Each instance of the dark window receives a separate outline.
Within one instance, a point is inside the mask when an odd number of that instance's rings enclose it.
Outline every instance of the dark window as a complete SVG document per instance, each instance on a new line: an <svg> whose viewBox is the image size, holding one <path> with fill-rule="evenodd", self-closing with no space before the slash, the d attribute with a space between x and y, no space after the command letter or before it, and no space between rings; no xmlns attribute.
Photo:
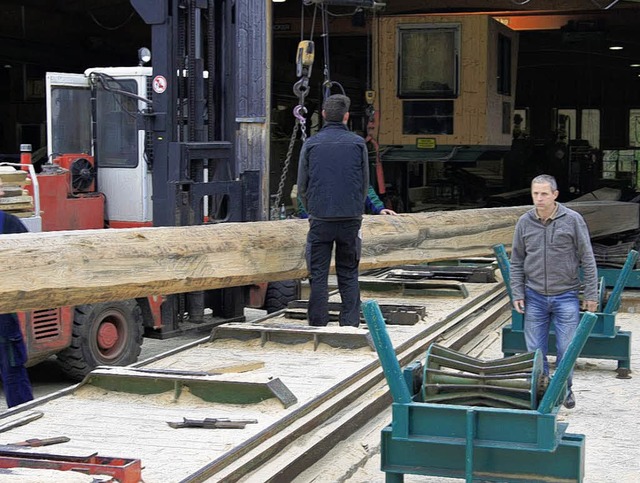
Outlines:
<svg viewBox="0 0 640 483"><path fill-rule="evenodd" d="M135 168L138 163L138 128L136 122L137 105L138 101L134 98L109 90L99 89L97 93L97 142L96 157L101 168L110 167L120 167ZM133 80L119 80L112 88L129 92L137 95L137 83Z"/></svg>
<svg viewBox="0 0 640 483"><path fill-rule="evenodd" d="M497 88L497 93L505 95L511 95L511 39L505 35L499 34L498 37L498 43Z"/></svg>
<svg viewBox="0 0 640 483"><path fill-rule="evenodd" d="M426 134L434 135L449 134L453 134L453 120L454 102L451 100L447 101L403 101L403 134L415 135Z"/></svg>
<svg viewBox="0 0 640 483"><path fill-rule="evenodd" d="M422 98L443 99L454 98L458 96L459 48L459 25L438 25L431 24L423 26L400 27L398 31L399 44L398 49L398 96L402 98Z"/></svg>
<svg viewBox="0 0 640 483"><path fill-rule="evenodd" d="M56 155L72 153L91 153L91 113L90 92L89 88L66 87L52 87L51 94L52 116L52 154Z"/></svg>

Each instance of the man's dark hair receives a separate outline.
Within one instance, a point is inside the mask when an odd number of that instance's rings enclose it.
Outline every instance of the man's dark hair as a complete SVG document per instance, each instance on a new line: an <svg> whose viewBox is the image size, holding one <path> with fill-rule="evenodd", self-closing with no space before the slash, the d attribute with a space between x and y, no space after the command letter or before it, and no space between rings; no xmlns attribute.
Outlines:
<svg viewBox="0 0 640 483"><path fill-rule="evenodd" d="M329 122L342 122L344 116L349 110L351 101L347 96L339 94L335 94L326 98L323 104L323 109L325 112L325 120Z"/></svg>

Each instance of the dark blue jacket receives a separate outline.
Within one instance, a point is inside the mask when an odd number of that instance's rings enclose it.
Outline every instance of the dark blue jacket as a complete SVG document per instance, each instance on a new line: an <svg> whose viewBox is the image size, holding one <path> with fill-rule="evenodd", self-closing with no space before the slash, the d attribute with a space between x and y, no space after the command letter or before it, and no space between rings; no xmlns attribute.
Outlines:
<svg viewBox="0 0 640 483"><path fill-rule="evenodd" d="M385 206L381 199L380 199L371 184L368 189L368 192L365 203L365 213L377 215L385 208ZM310 218L301 200L300 196L297 196L297 209L299 218L304 218L302 219Z"/></svg>
<svg viewBox="0 0 640 483"><path fill-rule="evenodd" d="M0 210L0 234L8 234L23 233L28 232L27 228L24 225L19 218L14 215L4 212Z"/></svg>
<svg viewBox="0 0 640 483"><path fill-rule="evenodd" d="M369 186L369 176L368 153L364 139L351 131L341 122L329 122L315 135L307 139L301 150L298 171L298 193L311 218L325 220L358 219L362 217Z"/></svg>

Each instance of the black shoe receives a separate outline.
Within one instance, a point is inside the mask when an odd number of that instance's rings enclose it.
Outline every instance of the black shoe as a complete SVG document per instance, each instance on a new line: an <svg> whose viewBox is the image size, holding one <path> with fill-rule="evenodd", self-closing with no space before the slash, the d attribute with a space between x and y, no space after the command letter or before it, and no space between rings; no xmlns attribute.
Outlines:
<svg viewBox="0 0 640 483"><path fill-rule="evenodd" d="M575 407L575 397L572 391L569 391L564 401L564 405L567 409L571 409Z"/></svg>

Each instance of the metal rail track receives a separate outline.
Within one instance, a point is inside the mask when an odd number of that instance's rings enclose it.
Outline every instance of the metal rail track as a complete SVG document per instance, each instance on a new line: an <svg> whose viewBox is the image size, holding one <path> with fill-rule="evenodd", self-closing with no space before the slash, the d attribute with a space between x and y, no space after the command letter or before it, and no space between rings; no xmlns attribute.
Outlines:
<svg viewBox="0 0 640 483"><path fill-rule="evenodd" d="M339 441L345 438L387 407L391 400L380 363L376 360L271 426L184 479L183 483L214 481L232 482L242 480L267 482L290 481L318 460ZM472 303L454 312L441 322L418 334L397 347L396 352L402 366L420 357L432 343L436 342L450 348L457 349L468 343L499 318L509 313L509 300L503 285L499 285Z"/></svg>

